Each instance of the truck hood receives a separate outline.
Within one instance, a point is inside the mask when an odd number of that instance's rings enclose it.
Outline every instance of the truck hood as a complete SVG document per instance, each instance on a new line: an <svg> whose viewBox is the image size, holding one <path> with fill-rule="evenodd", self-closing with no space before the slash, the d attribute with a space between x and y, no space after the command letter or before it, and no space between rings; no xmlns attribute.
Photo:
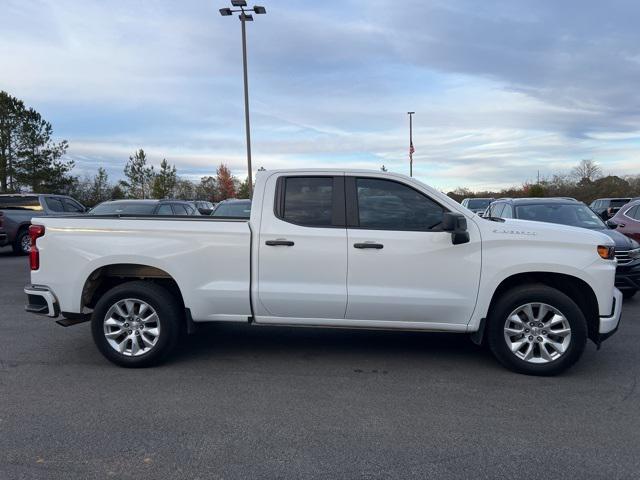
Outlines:
<svg viewBox="0 0 640 480"><path fill-rule="evenodd" d="M476 222L483 233L495 238L499 237L505 240L509 238L516 240L520 240L525 238L530 241L551 241L563 243L570 243L614 246L615 243L613 239L602 231L590 230L588 229L557 224L533 221L513 219L507 219L503 222L484 219L477 217Z"/></svg>

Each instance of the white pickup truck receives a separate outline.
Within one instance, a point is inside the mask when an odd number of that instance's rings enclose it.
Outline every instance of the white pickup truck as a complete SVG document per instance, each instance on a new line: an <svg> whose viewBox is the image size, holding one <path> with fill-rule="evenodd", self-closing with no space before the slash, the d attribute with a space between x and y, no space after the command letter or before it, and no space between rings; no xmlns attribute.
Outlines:
<svg viewBox="0 0 640 480"><path fill-rule="evenodd" d="M623 296L613 285L616 265L612 239L598 232L538 222L480 218L445 195L408 176L372 171L319 170L259 171L257 178L250 219L198 217L92 216L34 218L31 230L31 285L25 287L28 311L63 318L59 323L68 325L91 319L94 343L109 360L124 367L148 366L164 358L174 346L182 329L192 331L199 322L248 322L252 324L380 329L470 333L476 343L487 343L499 361L517 372L542 375L556 374L578 361L588 338L598 345L618 328Z"/></svg>

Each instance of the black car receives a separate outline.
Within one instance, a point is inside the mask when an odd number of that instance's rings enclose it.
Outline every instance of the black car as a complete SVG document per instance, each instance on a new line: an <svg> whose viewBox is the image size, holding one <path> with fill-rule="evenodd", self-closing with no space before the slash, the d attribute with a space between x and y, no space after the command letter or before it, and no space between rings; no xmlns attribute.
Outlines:
<svg viewBox="0 0 640 480"><path fill-rule="evenodd" d="M605 221L613 217L621 207L632 200L631 198L604 198L595 200L588 206L596 213Z"/></svg>
<svg viewBox="0 0 640 480"><path fill-rule="evenodd" d="M104 202L98 205L89 212L89 215L199 215L199 213L190 202L177 200L150 200L117 200Z"/></svg>
<svg viewBox="0 0 640 480"><path fill-rule="evenodd" d="M247 199L227 199L217 204L211 215L216 217L237 218L242 218L246 219L250 218L251 208L251 200Z"/></svg>
<svg viewBox="0 0 640 480"><path fill-rule="evenodd" d="M633 297L640 288L640 243L607 226L599 216L583 203L572 199L558 198L519 198L517 199L500 199L492 203L485 213L485 217L512 218L560 224L600 231L615 241L615 253L618 264L616 272L615 286L623 293L625 299Z"/></svg>

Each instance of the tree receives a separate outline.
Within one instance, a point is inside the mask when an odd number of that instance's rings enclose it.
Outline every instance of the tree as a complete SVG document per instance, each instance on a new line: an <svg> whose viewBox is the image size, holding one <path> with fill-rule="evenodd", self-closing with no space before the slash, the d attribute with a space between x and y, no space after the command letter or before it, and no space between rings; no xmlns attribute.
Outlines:
<svg viewBox="0 0 640 480"><path fill-rule="evenodd" d="M90 204L94 205L110 199L112 195L113 189L109 183L107 171L103 167L99 167L97 174L93 178L91 185L90 196Z"/></svg>
<svg viewBox="0 0 640 480"><path fill-rule="evenodd" d="M240 185L237 191L236 197L240 199L249 199L250 197L250 192L249 187L248 176Z"/></svg>
<svg viewBox="0 0 640 480"><path fill-rule="evenodd" d="M195 198L201 200L206 200L211 202L215 202L217 197L217 190L216 179L211 176L206 176L201 178L200 183L196 187L196 193Z"/></svg>
<svg viewBox="0 0 640 480"><path fill-rule="evenodd" d="M30 188L33 192L50 193L59 193L69 190L73 182L72 178L67 175L74 166L74 161L66 161L62 159L68 147L66 140L56 144L52 140L52 127L50 123L43 119L39 113L30 108L23 113L21 126L18 137L18 161L14 166L16 183Z"/></svg>
<svg viewBox="0 0 640 480"><path fill-rule="evenodd" d="M233 178L229 169L225 164L220 164L216 172L216 182L218 189L218 200L222 200L230 198L234 198L236 194L235 189Z"/></svg>
<svg viewBox="0 0 640 480"><path fill-rule="evenodd" d="M192 182L187 179L181 178L177 178L174 193L174 198L182 200L192 200L196 198L196 187Z"/></svg>
<svg viewBox="0 0 640 480"><path fill-rule="evenodd" d="M147 166L147 158L143 149L140 149L134 153L134 155L129 157L129 160L125 166L124 173L128 180L127 184L129 197L134 198L148 198L151 192L151 187L154 176L153 166Z"/></svg>
<svg viewBox="0 0 640 480"><path fill-rule="evenodd" d="M576 180L584 182L592 182L598 178L602 176L602 171L599 165L594 161L590 159L582 159L579 163L572 171L572 175Z"/></svg>
<svg viewBox="0 0 640 480"><path fill-rule="evenodd" d="M18 148L18 138L25 110L23 102L3 91L0 91L0 192L13 191L17 188L14 183L15 177L15 166L17 162Z"/></svg>
<svg viewBox="0 0 640 480"><path fill-rule="evenodd" d="M177 180L176 167L169 165L166 159L163 159L160 166L160 171L155 176L153 181L152 196L158 199L170 198L173 194Z"/></svg>

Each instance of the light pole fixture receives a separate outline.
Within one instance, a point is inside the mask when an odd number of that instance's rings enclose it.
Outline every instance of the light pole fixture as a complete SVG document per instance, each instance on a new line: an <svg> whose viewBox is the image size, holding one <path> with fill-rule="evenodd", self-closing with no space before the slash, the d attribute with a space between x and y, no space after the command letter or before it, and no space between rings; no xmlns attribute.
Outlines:
<svg viewBox="0 0 640 480"><path fill-rule="evenodd" d="M415 151L413 144L412 137L412 116L416 113L412 111L407 113L409 116L409 132L410 142L409 149L410 171L410 177L412 177L413 169L413 154Z"/></svg>
<svg viewBox="0 0 640 480"><path fill-rule="evenodd" d="M230 16L234 13L240 13L239 18L241 22L242 44L244 80L245 123L247 155L249 195L251 199L253 191L251 153L249 107L248 86L247 57L246 36L245 22L254 20L251 13L258 14L266 14L266 7L259 6L255 6L251 9L247 8L247 2L244 0L231 0L232 8L221 8L219 11L222 16Z"/></svg>

